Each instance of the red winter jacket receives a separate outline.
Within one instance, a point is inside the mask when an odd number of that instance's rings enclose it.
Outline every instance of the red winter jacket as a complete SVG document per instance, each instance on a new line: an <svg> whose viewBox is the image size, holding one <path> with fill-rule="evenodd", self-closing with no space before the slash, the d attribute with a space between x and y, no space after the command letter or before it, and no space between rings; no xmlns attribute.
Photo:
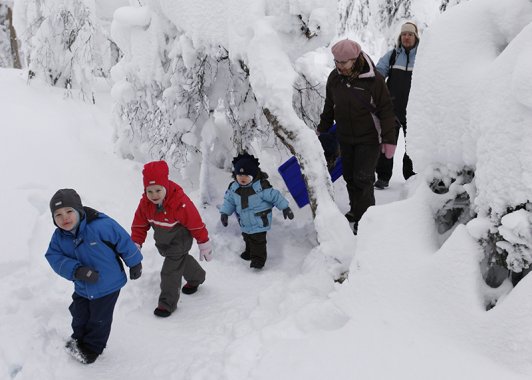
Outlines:
<svg viewBox="0 0 532 380"><path fill-rule="evenodd" d="M193 238L200 244L209 241L208 232L197 209L194 204L184 192L180 186L169 180L169 188L162 205L162 210L157 210L157 206L148 199L144 192L135 214L131 229L132 230L131 237L134 242L140 245L144 243L148 231L151 227L165 231L170 231L179 224L189 230Z"/></svg>

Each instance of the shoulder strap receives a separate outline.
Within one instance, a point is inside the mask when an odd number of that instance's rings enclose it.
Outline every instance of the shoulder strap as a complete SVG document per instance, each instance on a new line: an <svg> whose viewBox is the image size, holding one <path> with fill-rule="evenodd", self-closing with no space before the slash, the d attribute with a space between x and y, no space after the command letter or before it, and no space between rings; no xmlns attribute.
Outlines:
<svg viewBox="0 0 532 380"><path fill-rule="evenodd" d="M389 80L391 77L393 72L392 68L396 62L397 50L394 48L391 55L390 55L388 72L388 76L387 80Z"/></svg>
<svg viewBox="0 0 532 380"><path fill-rule="evenodd" d="M389 65L390 70L396 62L396 58L397 52L395 48L394 48L391 55L390 54Z"/></svg>

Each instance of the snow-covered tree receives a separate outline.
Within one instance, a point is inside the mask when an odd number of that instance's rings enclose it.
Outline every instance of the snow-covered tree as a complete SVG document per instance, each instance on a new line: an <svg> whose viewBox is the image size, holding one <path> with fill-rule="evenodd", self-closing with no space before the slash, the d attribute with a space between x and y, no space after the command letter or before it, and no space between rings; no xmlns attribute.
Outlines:
<svg viewBox="0 0 532 380"><path fill-rule="evenodd" d="M431 61L430 69L423 58L417 62L408 108L409 122L408 146L414 163L414 171L424 174L428 183L439 183L440 173L448 173L447 184L456 183L456 191L450 197L446 208L455 210L454 218L446 219L452 223L465 221L472 236L478 240L486 255L484 272L494 265L499 265L516 273L529 269L532 264L530 227L532 223L531 212L532 171L529 164L531 136L527 128L532 118L532 98L529 84L532 79L527 57L531 50L530 45L532 18L532 4L525 0L513 0L503 3L492 1L470 1L462 5L459 12L451 9L434 23L422 40L424 57L472 55L476 58L460 63L445 60ZM450 29L468 38L464 41L450 40L443 35ZM460 219L459 209L468 210L466 218ZM448 90L443 97L437 89L442 85ZM480 24L489 26L484 31L474 26ZM478 20L473 25L459 20ZM462 181L466 172L469 181Z"/></svg>
<svg viewBox="0 0 532 380"><path fill-rule="evenodd" d="M6 67L21 68L19 50L17 37L15 29L13 25L13 14L12 10L13 6L13 1L2 1L0 4L0 67Z"/></svg>
<svg viewBox="0 0 532 380"><path fill-rule="evenodd" d="M94 0L45 0L29 1L23 0L16 3L17 27L20 31L23 42L23 49L30 80L37 77L53 86L65 88L68 94L73 89L78 89L84 99L94 101L93 86L95 77L105 75L100 47L100 30L94 15Z"/></svg>
<svg viewBox="0 0 532 380"><path fill-rule="evenodd" d="M12 61L10 41L9 25L8 16L8 6L4 4L0 4L0 67L12 67Z"/></svg>
<svg viewBox="0 0 532 380"><path fill-rule="evenodd" d="M296 156L301 166L308 188L311 205L322 249L330 258L336 275L345 270L352 255L346 247L339 247L333 243L327 222L321 220L319 209L335 207L332 198L331 184L320 145L314 132L323 103L325 81L333 66L328 44L338 35L349 35L369 45L364 49L381 53L396 39L396 29L391 37L381 32L395 28L406 18L411 18L416 1L396 2L380 1L369 3L362 1L329 0L325 1L281 0L264 3L253 2L244 7L237 1L209 1L199 4L179 1L148 0L117 10L113 24L113 38L124 53L124 58L113 70L119 145L123 154L137 159L166 158L176 167L199 172L204 174L209 164L229 170L231 156L245 149L260 156L261 149L277 146L280 163L290 152ZM201 174L202 200L208 201L208 176ZM335 233L348 235L349 229L338 228ZM434 3L434 13L440 13L440 3ZM211 129L210 133L203 133L204 128ZM233 130L227 134L227 125ZM338 237L337 241L349 241Z"/></svg>

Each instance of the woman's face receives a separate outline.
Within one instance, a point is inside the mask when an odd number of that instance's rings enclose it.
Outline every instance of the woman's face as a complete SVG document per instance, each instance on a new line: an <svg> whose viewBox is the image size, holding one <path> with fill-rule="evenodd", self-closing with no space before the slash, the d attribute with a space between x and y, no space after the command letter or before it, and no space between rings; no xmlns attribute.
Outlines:
<svg viewBox="0 0 532 380"><path fill-rule="evenodd" d="M343 75L348 75L351 73L353 65L354 65L355 59L350 59L346 61L340 61L334 60L337 70Z"/></svg>

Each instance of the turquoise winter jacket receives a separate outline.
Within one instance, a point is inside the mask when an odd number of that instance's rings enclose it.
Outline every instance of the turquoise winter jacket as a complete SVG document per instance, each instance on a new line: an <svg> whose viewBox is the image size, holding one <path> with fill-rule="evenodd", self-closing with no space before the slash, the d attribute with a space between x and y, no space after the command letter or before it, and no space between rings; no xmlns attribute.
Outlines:
<svg viewBox="0 0 532 380"><path fill-rule="evenodd" d="M96 299L117 291L126 284L127 278L121 260L129 267L139 264L143 258L141 253L128 234L115 220L104 214L84 206L85 215L80 222L76 234L57 228L52 236L50 244L45 256L53 270L58 274L66 279L75 282L75 292L79 295L88 299ZM74 274L79 266L88 266L99 273L99 279L94 285L74 278Z"/></svg>
<svg viewBox="0 0 532 380"><path fill-rule="evenodd" d="M267 231L271 228L272 214L272 209L275 205L280 211L285 209L290 206L285 197L277 190L271 187L267 180L257 178L251 184L244 186L239 185L237 181L232 182L226 191L224 197L224 202L219 212L228 215L236 213L241 229L243 233L252 234Z"/></svg>

